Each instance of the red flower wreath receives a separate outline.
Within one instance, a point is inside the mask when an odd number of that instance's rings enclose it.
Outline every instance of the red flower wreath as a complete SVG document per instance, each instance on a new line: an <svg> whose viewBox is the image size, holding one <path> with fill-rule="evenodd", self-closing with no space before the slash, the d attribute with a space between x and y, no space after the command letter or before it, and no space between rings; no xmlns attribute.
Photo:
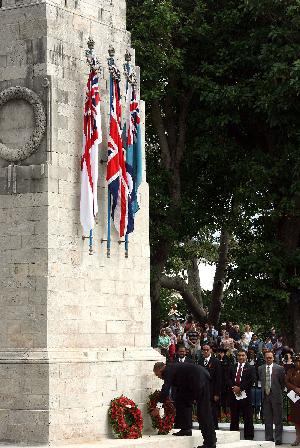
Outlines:
<svg viewBox="0 0 300 448"><path fill-rule="evenodd" d="M150 415L152 420L152 424L155 429L158 429L158 434L168 434L173 427L176 413L175 408L171 400L167 399L163 404L164 412L164 416L162 419L159 415L155 416L152 415L153 410L155 409L159 400L160 391L156 390L156 391L149 395L148 407L148 411Z"/></svg>
<svg viewBox="0 0 300 448"><path fill-rule="evenodd" d="M119 397L112 400L110 404L109 413L109 419L112 426L113 431L118 438L131 439L142 438L143 421L141 412L133 401L123 395Z"/></svg>

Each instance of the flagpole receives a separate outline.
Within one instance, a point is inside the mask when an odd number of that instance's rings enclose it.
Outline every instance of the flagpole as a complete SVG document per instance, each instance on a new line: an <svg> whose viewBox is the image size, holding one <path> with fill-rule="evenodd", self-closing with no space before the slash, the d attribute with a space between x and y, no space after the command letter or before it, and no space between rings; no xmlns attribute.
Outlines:
<svg viewBox="0 0 300 448"><path fill-rule="evenodd" d="M130 67L129 61L131 60L131 56L128 50L127 48L125 55L125 59L126 63L124 65L126 80L126 95L129 83L128 79L129 75ZM128 258L129 252L129 236L127 232L125 235L125 258Z"/></svg>
<svg viewBox="0 0 300 448"><path fill-rule="evenodd" d="M128 49L126 49L125 56L125 61L126 61L123 67L124 67L124 72L126 79L126 98L127 96L127 92L129 84L131 84L134 90L137 82L136 77L134 70L130 71L131 67L130 63L131 59L131 54ZM125 238L125 258L128 258L129 252L129 235L130 234L126 233Z"/></svg>
<svg viewBox="0 0 300 448"><path fill-rule="evenodd" d="M108 52L109 54L108 62L108 66L110 74L110 116L111 118L112 108L112 102L114 91L113 93L114 84L114 80L118 80L120 77L120 73L117 68L114 61L115 50L110 44ZM112 208L111 199L111 194L108 187L108 205L107 228L107 258L110 258L111 238L111 206Z"/></svg>
<svg viewBox="0 0 300 448"><path fill-rule="evenodd" d="M94 53L94 48L95 42L90 36L87 42L88 49L85 52L86 57L86 61L89 66L91 72L89 73L94 72L97 74L101 71L101 68L98 60ZM91 229L90 228L89 237L82 236L82 240L89 239L89 255L93 255L93 230ZM89 127L88 132L88 133L90 137L91 130ZM89 81L89 92L91 87L90 84L90 79ZM95 186L93 187L97 189L97 185L93 185Z"/></svg>

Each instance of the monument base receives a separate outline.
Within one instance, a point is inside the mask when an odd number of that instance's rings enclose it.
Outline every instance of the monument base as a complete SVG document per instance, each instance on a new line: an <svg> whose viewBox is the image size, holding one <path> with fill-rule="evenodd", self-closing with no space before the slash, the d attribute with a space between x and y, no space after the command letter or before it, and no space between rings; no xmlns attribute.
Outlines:
<svg viewBox="0 0 300 448"><path fill-rule="evenodd" d="M193 430L193 435L190 437L174 437L172 434L159 436L160 435L145 435L140 439L133 440L125 439L103 439L96 442L86 443L81 443L79 448L143 448L194 448L202 445L203 441L200 430ZM275 446L274 442L254 441L250 441L240 440L239 432L217 431L217 448L272 448ZM79 444L59 445L68 448L78 448ZM12 448L13 445L5 445L1 444L2 448ZM36 448L40 447L38 445L32 445ZM14 445L17 447L21 445Z"/></svg>
<svg viewBox="0 0 300 448"><path fill-rule="evenodd" d="M110 401L123 394L134 400L143 412L146 431L151 429L151 423L146 410L148 395L156 388L160 388L160 382L152 372L154 362L161 359L161 355L152 348L127 348L111 349L95 350L81 349L53 351L55 350L16 350L0 352L0 376L3 386L0 431L0 442L23 444L48 444L83 443L101 439L112 435L108 422L108 412Z"/></svg>

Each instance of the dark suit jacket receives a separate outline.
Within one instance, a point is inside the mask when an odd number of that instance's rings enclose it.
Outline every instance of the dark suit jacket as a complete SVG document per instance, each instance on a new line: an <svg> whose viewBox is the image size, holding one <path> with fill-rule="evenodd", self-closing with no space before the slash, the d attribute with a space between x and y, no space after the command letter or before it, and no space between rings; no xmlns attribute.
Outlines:
<svg viewBox="0 0 300 448"><path fill-rule="evenodd" d="M186 355L184 362L185 363L194 363L193 359L192 359L187 356ZM174 359L175 364L176 363L180 363L178 356L176 355Z"/></svg>
<svg viewBox="0 0 300 448"><path fill-rule="evenodd" d="M221 364L219 360L213 356L211 356L210 360L207 366L205 368L204 365L205 358L201 358L199 361L199 365L203 366L208 372L210 374L211 382L211 386L210 390L212 399L214 395L220 397L221 393L222 371Z"/></svg>
<svg viewBox="0 0 300 448"><path fill-rule="evenodd" d="M172 388L172 395L176 395L176 400L190 403L197 399L201 394L202 389L209 387L210 379L209 375L203 367L190 363L170 363L167 364L163 374L164 383L161 390L159 401L163 403L170 393L170 389Z"/></svg>
<svg viewBox="0 0 300 448"><path fill-rule="evenodd" d="M277 402L282 403L283 399L283 392L285 385L285 371L283 367L273 363L271 379L271 389L272 399ZM266 365L263 365L258 368L258 375L261 382L262 391L264 398L264 393L266 381Z"/></svg>
<svg viewBox="0 0 300 448"><path fill-rule="evenodd" d="M242 373L241 382L239 388L240 386L241 391L245 391L250 400L251 398L251 389L255 381L255 368L248 363L246 362ZM228 378L227 382L228 386L231 390L233 386L237 385L235 381L236 376L238 368L238 364L235 365L230 367L228 374Z"/></svg>

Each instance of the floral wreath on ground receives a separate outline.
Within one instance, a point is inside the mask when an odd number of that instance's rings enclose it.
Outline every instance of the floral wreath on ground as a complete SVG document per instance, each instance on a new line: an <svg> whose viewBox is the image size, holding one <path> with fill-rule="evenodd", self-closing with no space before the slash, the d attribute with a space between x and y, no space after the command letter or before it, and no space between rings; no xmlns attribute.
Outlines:
<svg viewBox="0 0 300 448"><path fill-rule="evenodd" d="M159 415L152 415L152 413L157 406L157 404L159 401L160 391L156 390L156 391L149 395L148 407L148 411L150 415L152 420L152 424L155 429L158 429L158 434L162 435L164 434L168 434L173 427L176 413L175 408L171 400L167 399L163 404L164 414L163 418Z"/></svg>
<svg viewBox="0 0 300 448"><path fill-rule="evenodd" d="M130 399L122 395L116 398L111 401L108 413L109 413L109 418L113 431L117 438L130 439L142 438L143 420L142 415L136 404Z"/></svg>

